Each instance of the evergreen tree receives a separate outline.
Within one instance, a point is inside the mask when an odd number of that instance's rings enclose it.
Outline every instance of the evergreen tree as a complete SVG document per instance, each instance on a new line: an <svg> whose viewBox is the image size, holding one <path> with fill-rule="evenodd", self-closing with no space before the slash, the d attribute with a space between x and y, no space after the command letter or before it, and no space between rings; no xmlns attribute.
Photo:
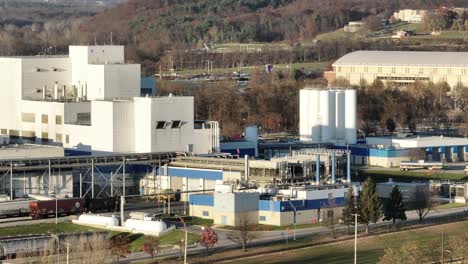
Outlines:
<svg viewBox="0 0 468 264"><path fill-rule="evenodd" d="M363 185L362 191L359 196L358 211L359 216L358 217L360 223L365 225L366 233L368 233L368 225L371 223L375 223L381 218L382 214L382 207L381 202L377 195L376 190L376 186L372 179L368 177Z"/></svg>
<svg viewBox="0 0 468 264"><path fill-rule="evenodd" d="M406 211L405 207L403 203L403 197L401 192L398 186L394 186L390 195L390 199L386 202L386 205L384 211L384 216L383 220L386 221L390 221L390 219L393 223L393 228L395 228L395 226L396 220L400 220L404 221L407 219L406 215Z"/></svg>
<svg viewBox="0 0 468 264"><path fill-rule="evenodd" d="M350 225L354 224L355 219L354 215L356 212L356 198L352 187L350 187L347 192L346 194L344 207L342 213L342 218L341 218L344 224L347 225L348 233L350 232Z"/></svg>

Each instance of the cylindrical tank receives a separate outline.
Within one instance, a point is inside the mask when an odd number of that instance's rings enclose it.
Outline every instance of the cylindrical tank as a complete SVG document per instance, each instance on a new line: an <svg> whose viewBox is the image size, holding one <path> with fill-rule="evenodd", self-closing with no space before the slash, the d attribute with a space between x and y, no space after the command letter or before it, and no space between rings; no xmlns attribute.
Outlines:
<svg viewBox="0 0 468 264"><path fill-rule="evenodd" d="M149 221L133 219L129 219L125 221L125 227L133 229L138 232L142 232L159 233L164 232L167 230L167 226L164 222L160 220L154 221Z"/></svg>
<svg viewBox="0 0 468 264"><path fill-rule="evenodd" d="M320 91L320 110L322 139L322 143L328 143L332 142L335 138L335 92L333 91L323 90L325 91Z"/></svg>
<svg viewBox="0 0 468 264"><path fill-rule="evenodd" d="M346 106L345 115L345 138L346 144L356 144L357 138L357 92L353 88L349 90L345 90L345 108Z"/></svg>
<svg viewBox="0 0 468 264"><path fill-rule="evenodd" d="M244 131L245 136L244 137L246 141L253 142L257 143L258 139L258 127L256 126L247 126Z"/></svg>
<svg viewBox="0 0 468 264"><path fill-rule="evenodd" d="M119 220L114 216L109 216L111 217L106 216L87 214L83 214L79 216L78 220L80 223L107 226L119 226Z"/></svg>
<svg viewBox="0 0 468 264"><path fill-rule="evenodd" d="M335 121L336 131L336 138L339 139L344 139L345 137L345 92L341 90L337 90L336 93L336 101L335 105L336 117Z"/></svg>
<svg viewBox="0 0 468 264"><path fill-rule="evenodd" d="M310 92L308 96L308 100L309 126L309 132L311 135L310 137L314 143L321 143L321 126L319 114L320 104L320 91L318 90L310 90Z"/></svg>
<svg viewBox="0 0 468 264"><path fill-rule="evenodd" d="M309 127L310 118L308 108L309 103L310 103L308 99L310 90L306 89L302 89L301 91L300 89L299 107L300 111L299 116L299 122L300 140L303 141L309 141L311 140L310 135L310 125Z"/></svg>

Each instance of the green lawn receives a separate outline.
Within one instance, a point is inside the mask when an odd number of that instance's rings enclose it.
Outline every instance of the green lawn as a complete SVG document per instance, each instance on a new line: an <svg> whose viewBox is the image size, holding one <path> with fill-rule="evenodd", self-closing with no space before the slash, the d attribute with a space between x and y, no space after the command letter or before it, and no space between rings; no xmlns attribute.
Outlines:
<svg viewBox="0 0 468 264"><path fill-rule="evenodd" d="M70 223L60 223L56 225L53 223L42 223L40 224L35 224L22 226L10 227L6 227L0 228L0 236L15 236L33 234L38 235L36 234L61 233L75 232L90 231L97 231L102 229L78 225Z"/></svg>
<svg viewBox="0 0 468 264"><path fill-rule="evenodd" d="M366 169L364 170L360 170L358 177L354 176L353 180L363 181L369 176L373 178L377 182L381 182L388 181L389 178L391 178L395 181L406 182L411 182L417 180L428 180L432 179L437 180L464 180L468 177L463 173L457 173L437 172L429 173L429 171L424 172L414 171L385 170L378 170Z"/></svg>
<svg viewBox="0 0 468 264"><path fill-rule="evenodd" d="M440 239L443 230L447 242L452 237L468 231L468 222L460 222L438 227L433 227L375 237L361 238L358 242L358 263L363 264L377 263L379 259L384 253L385 248L390 247L399 247L406 242L413 241L419 244L423 248L428 247L432 243L438 243ZM353 257L353 241L348 241L342 243L305 248L292 251L284 251L280 253L272 254L246 259L242 259L242 264L264 263L262 264L301 263L316 263L339 264L345 264L352 263ZM235 260L228 263L239 263L240 260Z"/></svg>
<svg viewBox="0 0 468 264"><path fill-rule="evenodd" d="M181 240L185 238L185 232L181 230L174 230L164 235L160 238L160 245L178 245ZM199 235L191 233L188 233L188 244L192 244L199 241Z"/></svg>
<svg viewBox="0 0 468 264"><path fill-rule="evenodd" d="M179 243L185 236L185 232L181 230L173 230L161 236L159 242L161 247L171 246L175 245L179 245ZM123 233L129 243L129 252L137 252L141 251L144 245L145 237L143 234L139 234ZM189 245L199 241L199 235L194 234L192 233L188 233L188 237ZM113 235L122 234L122 233L114 232Z"/></svg>
<svg viewBox="0 0 468 264"><path fill-rule="evenodd" d="M292 48L288 43L280 42L276 42L278 43L229 43L215 44L214 49L210 51L213 52L239 52L237 51L246 52L258 52L259 49L263 50L264 49L271 49L288 50Z"/></svg>
<svg viewBox="0 0 468 264"><path fill-rule="evenodd" d="M213 220L211 219L207 219L196 217L186 215L184 216L180 216L184 219L185 223L189 226L191 225L208 226L212 226L213 224ZM180 220L179 218L175 217L168 217L163 219L165 221L174 221L179 222Z"/></svg>
<svg viewBox="0 0 468 264"><path fill-rule="evenodd" d="M330 62L312 62L308 63L295 63L291 64L291 69L297 69L318 70L323 71ZM239 71L246 73L250 73L256 70L263 70L265 66L261 65L262 66L250 66L238 68L213 68L213 73L228 73L241 70ZM199 69L195 70L179 70L174 73L181 74L190 74L194 75L199 74L206 73L207 69ZM274 67L278 69L289 69L289 64L274 64ZM170 74L170 71L163 71L163 74Z"/></svg>
<svg viewBox="0 0 468 264"><path fill-rule="evenodd" d="M466 207L467 205L468 204L460 203L446 203L438 205L433 208L434 210L447 209L455 208Z"/></svg>

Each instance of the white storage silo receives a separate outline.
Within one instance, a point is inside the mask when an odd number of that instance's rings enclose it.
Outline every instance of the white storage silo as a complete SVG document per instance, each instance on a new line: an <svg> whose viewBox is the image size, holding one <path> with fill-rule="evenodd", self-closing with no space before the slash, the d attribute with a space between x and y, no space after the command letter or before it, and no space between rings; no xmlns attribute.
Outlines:
<svg viewBox="0 0 468 264"><path fill-rule="evenodd" d="M328 143L334 141L335 137L335 92L333 91L323 90L325 91L320 91L320 117L321 131L322 137L321 142Z"/></svg>
<svg viewBox="0 0 468 264"><path fill-rule="evenodd" d="M320 92L321 91L313 89L315 90L309 90L308 97L309 128L310 134L312 134L308 137L311 138L312 142L317 143L321 143L321 124L319 115L320 109Z"/></svg>
<svg viewBox="0 0 468 264"><path fill-rule="evenodd" d="M299 106L300 110L299 123L300 141L309 141L311 140L310 136L311 133L309 123L310 118L309 113L309 108L308 108L310 103L308 99L309 99L309 91L311 91L307 89L304 89L300 90Z"/></svg>
<svg viewBox="0 0 468 264"><path fill-rule="evenodd" d="M346 110L345 111L345 138L346 144L356 144L357 138L357 94L356 90L352 89L349 90L345 90L345 106Z"/></svg>
<svg viewBox="0 0 468 264"><path fill-rule="evenodd" d="M336 109L336 117L335 121L336 131L336 139L340 140L345 138L345 111L346 113L345 106L345 92L341 90L337 90L336 93L336 105L335 103Z"/></svg>

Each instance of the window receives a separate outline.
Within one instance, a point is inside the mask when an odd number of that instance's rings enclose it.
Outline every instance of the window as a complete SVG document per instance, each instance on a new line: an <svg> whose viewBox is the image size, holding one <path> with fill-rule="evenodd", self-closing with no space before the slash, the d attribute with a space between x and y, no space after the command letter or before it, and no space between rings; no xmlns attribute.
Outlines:
<svg viewBox="0 0 468 264"><path fill-rule="evenodd" d="M0 134L5 135L8 133L7 129L1 129L0 132Z"/></svg>
<svg viewBox="0 0 468 264"><path fill-rule="evenodd" d="M203 211L202 214L204 216L209 216L209 212L207 211Z"/></svg>
<svg viewBox="0 0 468 264"><path fill-rule="evenodd" d="M66 135L65 138L65 143L68 144L69 144L69 135Z"/></svg>
<svg viewBox="0 0 468 264"><path fill-rule="evenodd" d="M47 132L43 132L41 136L42 139L48 139L48 133Z"/></svg>
<svg viewBox="0 0 468 264"><path fill-rule="evenodd" d="M164 121L157 121L156 124L156 129L164 129L166 126L166 122Z"/></svg>
<svg viewBox="0 0 468 264"><path fill-rule="evenodd" d="M174 120L173 119L171 128L180 128L182 124L183 123L179 120Z"/></svg>
<svg viewBox="0 0 468 264"><path fill-rule="evenodd" d="M22 131L22 137L29 138L35 138L35 136L36 136L34 131Z"/></svg>
<svg viewBox="0 0 468 264"><path fill-rule="evenodd" d="M35 121L35 114L33 113L22 113L22 122L29 122L34 123Z"/></svg>
<svg viewBox="0 0 468 264"><path fill-rule="evenodd" d="M80 124L89 124L91 121L91 113L77 113L77 123Z"/></svg>
<svg viewBox="0 0 468 264"><path fill-rule="evenodd" d="M11 130L10 128L9 133L10 136L15 136L19 137L20 136L20 132L17 130Z"/></svg>
<svg viewBox="0 0 468 264"><path fill-rule="evenodd" d="M57 115L55 119L55 121L57 125L61 125L62 123L62 116L61 115Z"/></svg>
<svg viewBox="0 0 468 264"><path fill-rule="evenodd" d="M266 216L260 216L259 219L259 221L266 221Z"/></svg>
<svg viewBox="0 0 468 264"><path fill-rule="evenodd" d="M42 114L42 123L44 124L48 124L48 115L44 114Z"/></svg>
<svg viewBox="0 0 468 264"><path fill-rule="evenodd" d="M63 143L63 135L58 133L56 135L56 142L59 143Z"/></svg>

